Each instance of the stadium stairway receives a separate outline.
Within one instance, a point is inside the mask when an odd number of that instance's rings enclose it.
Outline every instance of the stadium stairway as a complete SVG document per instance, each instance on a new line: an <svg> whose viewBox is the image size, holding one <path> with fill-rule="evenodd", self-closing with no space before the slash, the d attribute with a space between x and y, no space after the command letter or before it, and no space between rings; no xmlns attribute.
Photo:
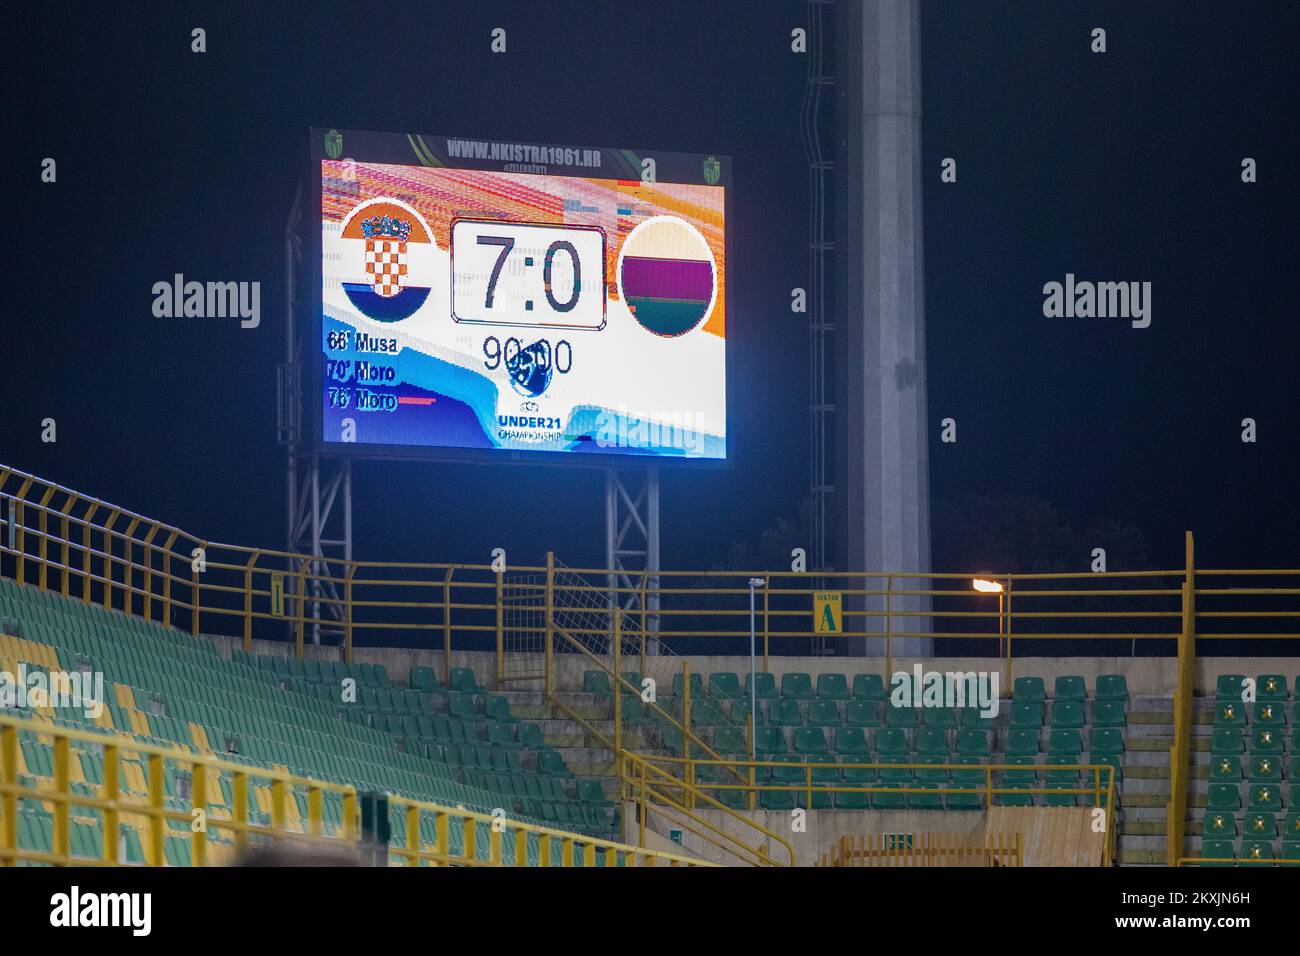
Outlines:
<svg viewBox="0 0 1300 956"><path fill-rule="evenodd" d="M232 654L223 657L218 641L186 634L159 624L0 579L0 670L16 675L20 665L50 671L102 673L107 704L98 718L87 717L80 708L41 708L16 714L86 731L126 734L137 740L353 786L486 813L502 807L512 819L607 838L613 834L613 810L600 787L578 780L538 727L515 716L506 697L485 692L469 668L452 669L454 688L440 687L428 668L412 670L412 687L397 687L381 667ZM52 777L51 748L36 734L24 732L20 739L20 773L29 785L49 785ZM77 747L72 766L72 788L91 796L102 779L102 758L93 746ZM50 805L24 806L19 829L24 848L48 851ZM88 811L73 822L74 856L94 856L102 833L98 811ZM211 819L230 818L230 781L223 775L211 789ZM186 781L174 768L166 777L167 799L172 808L188 808ZM120 780L124 793L142 797L147 791L140 765L127 761ZM141 861L142 830L125 820L122 834L127 862ZM249 788L250 818L269 821L270 799L265 788ZM165 840L168 863L187 864L189 841L177 831ZM338 829L341 806L326 799L326 832ZM288 807L291 822L306 816L305 795L297 794ZM357 703L338 700L342 680L355 680ZM393 813L393 840L404 841L402 814Z"/></svg>

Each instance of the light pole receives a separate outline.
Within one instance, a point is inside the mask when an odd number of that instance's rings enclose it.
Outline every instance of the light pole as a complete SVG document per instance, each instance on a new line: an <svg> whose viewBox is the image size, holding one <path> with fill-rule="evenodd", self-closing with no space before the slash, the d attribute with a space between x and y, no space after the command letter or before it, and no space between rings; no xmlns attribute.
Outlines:
<svg viewBox="0 0 1300 956"><path fill-rule="evenodd" d="M1003 625L1004 611L1004 587L999 581L977 578L972 581L972 586L975 591L982 593L996 593L998 597L998 635L999 641L998 648L999 658L1005 652L1009 660L1010 645L1009 626L1004 645L1004 629Z"/></svg>
<svg viewBox="0 0 1300 956"><path fill-rule="evenodd" d="M756 665L755 588L765 585L765 580L760 578L750 578L748 582L750 602L751 686L751 710L750 753L751 761L756 759L757 708L756 703Z"/></svg>

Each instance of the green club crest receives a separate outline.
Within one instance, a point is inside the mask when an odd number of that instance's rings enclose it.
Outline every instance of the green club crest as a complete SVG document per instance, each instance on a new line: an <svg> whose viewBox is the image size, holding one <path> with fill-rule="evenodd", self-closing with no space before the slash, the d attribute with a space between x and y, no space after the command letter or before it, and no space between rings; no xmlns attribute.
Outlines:
<svg viewBox="0 0 1300 956"><path fill-rule="evenodd" d="M703 174L706 182L710 185L716 185L720 178L720 164L717 158L713 156L709 156L703 163Z"/></svg>
<svg viewBox="0 0 1300 956"><path fill-rule="evenodd" d="M336 130L332 129L324 135L324 146L327 156L331 159L336 159L341 155L342 149L342 134Z"/></svg>

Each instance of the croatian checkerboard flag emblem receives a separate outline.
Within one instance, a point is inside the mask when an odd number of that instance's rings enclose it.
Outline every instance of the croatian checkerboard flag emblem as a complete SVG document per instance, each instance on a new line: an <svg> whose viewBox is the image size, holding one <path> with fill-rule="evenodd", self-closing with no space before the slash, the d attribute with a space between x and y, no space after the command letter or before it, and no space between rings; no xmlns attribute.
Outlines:
<svg viewBox="0 0 1300 956"><path fill-rule="evenodd" d="M429 231L416 210L394 200L372 200L358 206L346 220L342 232L346 256L351 262L349 270L357 281L342 281L343 288L351 303L367 317L379 322L396 322L410 317L425 303L430 291L427 277L432 275L432 243Z"/></svg>

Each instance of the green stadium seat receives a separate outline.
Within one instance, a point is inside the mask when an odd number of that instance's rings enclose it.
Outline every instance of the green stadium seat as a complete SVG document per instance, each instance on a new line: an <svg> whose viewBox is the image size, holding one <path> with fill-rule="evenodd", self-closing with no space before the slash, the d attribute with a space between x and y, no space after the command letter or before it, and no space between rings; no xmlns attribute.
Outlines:
<svg viewBox="0 0 1300 956"><path fill-rule="evenodd" d="M835 751L841 755L864 755L870 753L865 735L862 729L858 727L841 727L835 729L834 736ZM864 759L860 762L870 762Z"/></svg>
<svg viewBox="0 0 1300 956"><path fill-rule="evenodd" d="M1039 753L1038 735L1037 731L1022 729L1013 729L1008 732L1006 751L1008 755L1027 755Z"/></svg>
<svg viewBox="0 0 1300 956"><path fill-rule="evenodd" d="M919 722L919 713L921 708L913 707L902 707L894 706L891 701L884 705L885 725L893 727L915 727Z"/></svg>
<svg viewBox="0 0 1300 956"><path fill-rule="evenodd" d="M733 727L721 726L714 729L711 745L719 753L726 756L748 754L748 746L745 738L741 731Z"/></svg>
<svg viewBox="0 0 1300 956"><path fill-rule="evenodd" d="M786 750L785 738L781 729L774 727L758 727L755 732L755 753L761 756L767 756L784 754Z"/></svg>
<svg viewBox="0 0 1300 956"><path fill-rule="evenodd" d="M704 682L703 675L697 671L690 675L690 684L692 699L698 698L704 691ZM684 694L685 684L682 673L673 674L671 685L671 696L681 698Z"/></svg>
<svg viewBox="0 0 1300 956"><path fill-rule="evenodd" d="M872 701L883 701L887 697L883 680L881 675L872 673L866 674L859 673L854 675L852 685L854 698Z"/></svg>
<svg viewBox="0 0 1300 956"><path fill-rule="evenodd" d="M613 688L608 673L600 670L586 670L583 674L582 691L586 693L604 696L612 696Z"/></svg>
<svg viewBox="0 0 1300 956"><path fill-rule="evenodd" d="M1004 758L1004 762L1009 765L1017 765L1013 768L998 772L999 786L1006 787L1028 788L1037 786L1037 771L1034 757L1026 754L1008 755Z"/></svg>
<svg viewBox="0 0 1300 956"><path fill-rule="evenodd" d="M763 672L759 672L753 677L752 686L758 700L777 700L780 696L777 691L775 675ZM751 676L746 674L744 696L748 699L751 695Z"/></svg>
<svg viewBox="0 0 1300 956"><path fill-rule="evenodd" d="M816 687L817 698L829 700L850 700L851 694L846 675L840 673L831 672L818 675Z"/></svg>
<svg viewBox="0 0 1300 956"><path fill-rule="evenodd" d="M1254 840L1274 840L1278 835L1276 819L1273 812L1249 812L1244 820L1243 833L1247 838Z"/></svg>
<svg viewBox="0 0 1300 956"><path fill-rule="evenodd" d="M1013 687L1013 701L1018 703L1024 701L1041 703L1045 698L1045 686L1043 677L1019 677L1014 680Z"/></svg>
<svg viewBox="0 0 1300 956"><path fill-rule="evenodd" d="M943 804L942 795L936 792L931 793L913 793L908 795L908 805L910 809L922 809L943 810ZM916 787L928 790L937 790L938 784L917 782Z"/></svg>
<svg viewBox="0 0 1300 956"><path fill-rule="evenodd" d="M660 739L662 747L674 755L680 756L685 752L685 737L681 730L669 725L665 725L660 728Z"/></svg>
<svg viewBox="0 0 1300 956"><path fill-rule="evenodd" d="M1077 794L1070 793L1044 794L1044 805L1048 807L1073 807L1077 805ZM1045 783L1045 789L1077 789L1076 785L1067 782L1049 781Z"/></svg>
<svg viewBox="0 0 1300 956"><path fill-rule="evenodd" d="M1281 728L1273 727L1256 727L1251 735L1251 753L1255 755L1262 754L1283 755L1284 732Z"/></svg>
<svg viewBox="0 0 1300 956"><path fill-rule="evenodd" d="M839 792L834 795L835 805L837 809L851 810L864 810L868 808L868 803L867 794L860 792Z"/></svg>
<svg viewBox="0 0 1300 956"><path fill-rule="evenodd" d="M769 723L778 727L795 727L802 726L804 722L798 699L781 699L769 705Z"/></svg>
<svg viewBox="0 0 1300 956"><path fill-rule="evenodd" d="M922 722L926 726L942 730L955 730L958 726L958 710L954 708L944 707L924 708L922 715Z"/></svg>
<svg viewBox="0 0 1300 956"><path fill-rule="evenodd" d="M510 723L497 722L490 725L488 741L495 747L514 748L520 746L514 739L514 727Z"/></svg>
<svg viewBox="0 0 1300 956"><path fill-rule="evenodd" d="M1093 711L1093 726L1100 728L1119 728L1127 725L1125 705L1119 701L1108 700L1095 703Z"/></svg>
<svg viewBox="0 0 1300 956"><path fill-rule="evenodd" d="M789 791L761 791L759 795L759 805L763 810L788 812L796 809L796 795Z"/></svg>
<svg viewBox="0 0 1300 956"><path fill-rule="evenodd" d="M1239 860L1271 860L1275 858L1271 843L1265 841L1243 840Z"/></svg>
<svg viewBox="0 0 1300 956"><path fill-rule="evenodd" d="M1235 812L1241 809L1240 797L1236 785L1212 783L1208 786L1207 803L1207 810L1214 811L1226 811Z"/></svg>
<svg viewBox="0 0 1300 956"><path fill-rule="evenodd" d="M1247 685L1247 678L1240 674L1225 674L1218 677L1216 683L1216 699L1229 699L1241 702L1243 693Z"/></svg>
<svg viewBox="0 0 1300 956"><path fill-rule="evenodd" d="M1077 785L1080 778L1079 771L1066 769L1045 771L1045 778L1050 783L1060 783L1067 782L1073 785ZM1081 762L1081 755L1077 753L1061 752L1050 752L1045 760L1045 765L1075 765ZM1095 779L1091 773L1089 777Z"/></svg>
<svg viewBox="0 0 1300 956"><path fill-rule="evenodd" d="M823 730L819 727L802 727L795 730L794 737L794 749L797 753L806 754L826 754L830 750Z"/></svg>
<svg viewBox="0 0 1300 956"><path fill-rule="evenodd" d="M1101 701L1106 700L1127 702L1129 696L1125 675L1099 675L1096 682L1095 695L1096 700Z"/></svg>
<svg viewBox="0 0 1300 956"><path fill-rule="evenodd" d="M1238 727L1216 727L1213 732L1211 740L1211 753L1216 756L1223 755L1239 755L1245 752L1244 735L1242 728Z"/></svg>
<svg viewBox="0 0 1300 956"><path fill-rule="evenodd" d="M950 793L946 795L947 809L952 810L983 810L983 801L981 795L977 793ZM957 784L954 780L954 785L969 787L971 784Z"/></svg>
<svg viewBox="0 0 1300 956"><path fill-rule="evenodd" d="M481 692L481 688L477 685L474 671L467 667L454 667L450 669L449 681L451 688L470 694Z"/></svg>
<svg viewBox="0 0 1300 956"><path fill-rule="evenodd" d="M946 755L949 751L946 735L944 731L933 728L920 728L916 733L916 749L919 754L932 755L936 754Z"/></svg>
<svg viewBox="0 0 1300 956"><path fill-rule="evenodd" d="M803 760L798 754L775 755L772 759L779 764L784 764L784 766L776 766L768 769L762 779L775 784L800 784L806 781L806 772L803 767Z"/></svg>
<svg viewBox="0 0 1300 956"><path fill-rule="evenodd" d="M845 722L847 726L862 727L878 727L880 723L876 702L862 699L852 699L845 706Z"/></svg>
<svg viewBox="0 0 1300 956"><path fill-rule="evenodd" d="M1058 728L1050 730L1048 751L1055 754L1065 754L1077 756L1083 752L1082 739L1079 730L1071 728L1067 729Z"/></svg>
<svg viewBox="0 0 1300 956"><path fill-rule="evenodd" d="M1034 799L1032 794L1027 792L1021 793L1010 793L994 794L994 803L999 806L1018 807L1028 807L1034 805Z"/></svg>
<svg viewBox="0 0 1300 956"><path fill-rule="evenodd" d="M1054 729L1075 729L1082 728L1085 723L1084 706L1082 702L1076 701L1058 701L1053 704L1051 724Z"/></svg>
<svg viewBox="0 0 1300 956"><path fill-rule="evenodd" d="M833 727L838 726L842 723L838 706L835 700L820 698L809 703L808 724L826 727Z"/></svg>
<svg viewBox="0 0 1300 956"><path fill-rule="evenodd" d="M1282 780L1282 773L1283 765L1282 758L1267 754L1252 757L1249 767L1249 779L1251 783L1269 783L1280 784Z"/></svg>
<svg viewBox="0 0 1300 956"><path fill-rule="evenodd" d="M907 736L901 728L885 728L878 731L876 735L876 749L881 758L883 763L886 759L907 758L909 751ZM904 759L898 762L906 762Z"/></svg>
<svg viewBox="0 0 1300 956"><path fill-rule="evenodd" d="M1251 722L1255 727L1266 726L1281 729L1285 724L1285 707L1283 702L1271 701L1256 701L1251 717Z"/></svg>
<svg viewBox="0 0 1300 956"><path fill-rule="evenodd" d="M1224 755L1212 756L1210 762L1210 780L1218 782L1239 782L1243 776L1241 757L1237 755Z"/></svg>
<svg viewBox="0 0 1300 956"><path fill-rule="evenodd" d="M1205 815L1202 825L1202 834L1205 839L1235 839L1238 834L1235 814L1224 812L1212 812Z"/></svg>
<svg viewBox="0 0 1300 956"><path fill-rule="evenodd" d="M473 720L476 716L476 710L473 696L467 693L452 693L447 695L448 715L463 720ZM387 692L380 691L381 695Z"/></svg>
<svg viewBox="0 0 1300 956"><path fill-rule="evenodd" d="M1042 726L1043 720L1043 703L1039 700L1022 700L1013 702L1011 727L1018 729L1036 729Z"/></svg>
<svg viewBox="0 0 1300 956"><path fill-rule="evenodd" d="M846 784L857 786L868 786L877 782L879 778L878 772L875 768L856 766L841 766L841 774ZM841 757L839 763L843 765L866 764L873 762L864 754L849 754Z"/></svg>
<svg viewBox="0 0 1300 956"><path fill-rule="evenodd" d="M985 759L989 757L991 752L989 731L972 728L964 728L958 732L956 740L957 752L962 758L979 759Z"/></svg>
<svg viewBox="0 0 1300 956"><path fill-rule="evenodd" d="M492 694L484 696L484 713L489 720L507 722L517 722L518 718L512 715L508 698L503 695Z"/></svg>
<svg viewBox="0 0 1300 956"><path fill-rule="evenodd" d="M409 675L409 682L412 687L418 690L431 693L440 689L432 667L423 666L412 666ZM367 672L373 676L373 686L379 686L377 671L371 666Z"/></svg>
<svg viewBox="0 0 1300 956"><path fill-rule="evenodd" d="M1280 674L1258 675L1256 682L1256 701L1266 701L1285 702L1287 698L1287 681L1285 676Z"/></svg>
<svg viewBox="0 0 1300 956"><path fill-rule="evenodd" d="M1224 862L1206 863L1205 866L1232 866L1235 860L1234 846L1231 840L1203 840L1200 856L1204 859Z"/></svg>
<svg viewBox="0 0 1300 956"><path fill-rule="evenodd" d="M698 700L693 699L691 709L691 721L692 727L714 727L727 724L727 720L719 702L706 695L702 695Z"/></svg>
<svg viewBox="0 0 1300 956"><path fill-rule="evenodd" d="M1214 725L1218 727L1237 726L1245 726L1247 705L1238 700L1230 698L1221 698L1216 701L1215 708Z"/></svg>
<svg viewBox="0 0 1300 956"><path fill-rule="evenodd" d="M800 672L790 672L782 675L781 680L781 697L785 699L808 700L815 696L812 681L809 674Z"/></svg>
<svg viewBox="0 0 1300 956"><path fill-rule="evenodd" d="M1293 809L1286 816L1283 827L1283 840L1287 842L1300 842L1300 811L1295 810L1293 805Z"/></svg>
<svg viewBox="0 0 1300 956"><path fill-rule="evenodd" d="M1086 685L1083 677L1075 675L1058 675L1055 680L1053 698L1054 703L1073 702L1083 703L1086 699Z"/></svg>
<svg viewBox="0 0 1300 956"><path fill-rule="evenodd" d="M876 810L900 810L906 807L905 795L896 793L872 793L870 797L871 809Z"/></svg>
<svg viewBox="0 0 1300 956"><path fill-rule="evenodd" d="M526 723L520 725L519 732L519 739L521 744L526 747L535 748L540 748L545 746L543 733L539 725L534 723Z"/></svg>
<svg viewBox="0 0 1300 956"><path fill-rule="evenodd" d="M710 675L709 686L712 694L722 699L737 700L745 699L737 673L732 672L715 672Z"/></svg>
<svg viewBox="0 0 1300 956"><path fill-rule="evenodd" d="M1281 859L1286 860L1300 860L1300 842L1291 842L1283 841L1282 848Z"/></svg>
<svg viewBox="0 0 1300 956"><path fill-rule="evenodd" d="M1280 811L1283 807L1281 798L1282 790L1281 786L1270 784L1259 784L1249 786L1247 809L1251 811Z"/></svg>
<svg viewBox="0 0 1300 956"><path fill-rule="evenodd" d="M962 728L980 729L993 732L997 726L997 714L986 715L978 708L971 706L965 708L961 721Z"/></svg>
<svg viewBox="0 0 1300 956"><path fill-rule="evenodd" d="M559 753L552 750L545 750L538 753L538 770L543 773L566 778L571 778L575 776L567 767Z"/></svg>

